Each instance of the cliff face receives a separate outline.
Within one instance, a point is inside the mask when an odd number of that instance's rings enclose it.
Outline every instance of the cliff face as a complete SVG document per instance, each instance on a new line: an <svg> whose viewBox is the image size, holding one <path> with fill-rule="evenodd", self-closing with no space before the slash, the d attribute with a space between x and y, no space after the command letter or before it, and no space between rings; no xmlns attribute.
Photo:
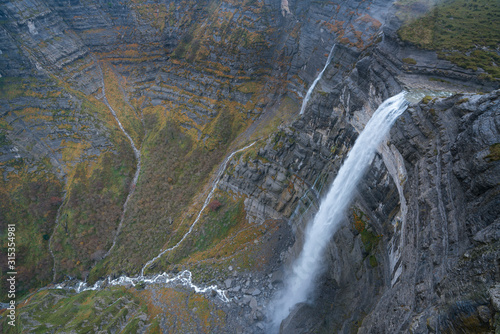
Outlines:
<svg viewBox="0 0 500 334"><path fill-rule="evenodd" d="M494 157L498 138L498 114L499 92L484 95L462 94L447 98L427 98L409 108L397 122L359 188L359 194L347 216L347 223L332 239L321 285L312 305L305 304L298 307L282 325L282 333L338 330L342 332L404 332L410 330L417 333L466 331L470 332L491 331L495 320L498 273L498 211L498 162ZM247 164L239 164L227 179L230 189L252 194L248 210L256 215L271 217L284 213L296 227L296 243L284 257L291 261L300 249L303 229L319 205L318 194L331 184L342 158L352 145L356 136L356 127L362 127L379 101L404 87L425 87L427 78L415 76L409 80L404 68L390 67L392 59L385 56L394 43L389 38L366 55L360 55L355 68L342 83L343 91L335 90L335 80L340 77L331 67L321 82L322 88L331 84L330 93L316 95L309 108L310 112L290 127L282 129L258 154L266 163L254 159L257 168L245 168ZM270 165L278 166L295 174L295 187L288 187ZM408 51L400 48L394 51L403 54ZM290 215L288 205L296 210Z"/></svg>
<svg viewBox="0 0 500 334"><path fill-rule="evenodd" d="M431 331L454 332L458 331L487 332L493 328L495 307L491 302L498 279L498 195L498 165L490 156L498 136L498 112L499 96L498 91L484 96L464 95L433 101L427 104L419 104L412 108L398 121L391 137L394 145L404 158L407 173L403 185L407 213L402 221L397 221L396 234L387 246L387 269L385 277L387 284L374 310L369 314L359 330L367 332L382 332L388 328L394 331L410 329L417 334ZM408 133L416 135L408 141Z"/></svg>
<svg viewBox="0 0 500 334"><path fill-rule="evenodd" d="M51 314L64 313L65 305L94 303L113 316L113 328L127 331L169 331L264 332L269 301L282 285L288 269L300 251L306 228L361 130L382 101L406 88L418 97L396 123L371 164L340 230L332 237L312 304L299 304L281 325L281 333L338 332L347 333L428 332L491 332L498 328L499 237L499 189L500 95L497 81L485 76L483 69L465 68L434 51L402 41L398 32L405 18L404 12L426 12L419 6L380 1L334 3L327 1L218 1L113 2L47 1L3 1L0 8L0 108L1 228L16 222L19 233L19 290L23 292L72 277L90 280L121 274L133 275L162 250L181 243L147 268L147 272L191 270L197 283L224 286L232 300L230 304L169 287L105 289L84 297L50 289L36 294L21 315L25 330L35 330L41 318L63 330L75 330L48 317L46 305L56 305ZM306 91L323 67L334 42L333 58L316 86L302 116L297 115ZM196 218L220 168L226 168L206 209ZM220 165L229 152L255 141L253 146ZM90 323L73 323L98 330L107 327L99 316ZM140 151L141 165L131 148L131 140ZM437 90L458 96L438 97ZM139 167L139 181L131 180Z"/></svg>
<svg viewBox="0 0 500 334"><path fill-rule="evenodd" d="M336 234L328 251L327 269L314 306L303 305L285 321L282 332L306 332L335 328L343 332L357 331L364 333L405 332L409 330L415 333L442 332L488 332L493 330L497 309L496 301L498 274L498 163L493 160L494 145L498 137L498 113L499 93L495 92L487 95L461 95L412 106L400 117L391 133L391 140L374 160L369 172L359 189L360 194L347 214L349 222Z"/></svg>

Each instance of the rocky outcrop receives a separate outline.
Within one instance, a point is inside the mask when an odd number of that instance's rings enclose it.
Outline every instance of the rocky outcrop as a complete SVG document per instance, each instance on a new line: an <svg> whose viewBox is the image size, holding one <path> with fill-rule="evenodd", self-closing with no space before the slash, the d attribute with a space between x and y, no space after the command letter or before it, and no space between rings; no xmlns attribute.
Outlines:
<svg viewBox="0 0 500 334"><path fill-rule="evenodd" d="M421 104L410 109L397 123L392 136L394 143L406 160L408 175L405 185L405 197L408 204L408 212L401 228L403 236L400 246L404 249L399 260L402 269L395 280L394 274L398 272L397 266L393 270L390 289L383 293L379 302L363 323L362 332L382 332L389 328L395 331L410 329L417 334L435 331L452 332L459 331L478 332L492 330L494 307L489 301L488 292L498 278L498 239L494 237L498 218L498 180L499 163L487 159L491 145L500 140L498 110L500 95L498 91L484 96L457 96L432 102L426 105ZM387 316L389 309L395 310L393 320ZM491 238L481 239L485 233L491 234ZM408 319L404 322L397 321L395 317ZM408 133L415 133L412 139L408 140Z"/></svg>

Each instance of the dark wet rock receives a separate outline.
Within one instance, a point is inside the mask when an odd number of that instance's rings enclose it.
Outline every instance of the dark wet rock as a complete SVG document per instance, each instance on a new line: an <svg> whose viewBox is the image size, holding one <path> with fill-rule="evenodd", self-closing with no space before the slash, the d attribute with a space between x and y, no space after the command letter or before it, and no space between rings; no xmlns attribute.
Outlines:
<svg viewBox="0 0 500 334"><path fill-rule="evenodd" d="M289 316L281 323L279 332L283 334L288 333L303 334L307 333L311 333L318 329L318 324L315 318L315 309L309 305L304 303L302 303L295 306L291 311Z"/></svg>

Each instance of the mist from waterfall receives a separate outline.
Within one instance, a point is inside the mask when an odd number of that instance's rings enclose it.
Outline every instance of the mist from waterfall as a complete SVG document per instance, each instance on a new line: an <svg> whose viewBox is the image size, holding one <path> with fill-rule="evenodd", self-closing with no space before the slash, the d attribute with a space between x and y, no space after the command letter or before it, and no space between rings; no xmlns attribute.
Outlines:
<svg viewBox="0 0 500 334"><path fill-rule="evenodd" d="M323 69L322 70L313 82L313 83L308 90L306 94L306 96L303 100L300 112L300 114L303 114L305 110L306 106L315 87L318 82L321 78L326 69L331 61L335 47L336 44L334 44L328 56L327 60Z"/></svg>
<svg viewBox="0 0 500 334"><path fill-rule="evenodd" d="M323 255L326 247L344 219L344 213L354 196L356 187L372 160L379 145L384 139L398 116L402 114L408 105L404 91L386 100L380 105L357 139L336 177L327 195L322 201L318 211L313 220L306 228L304 246L299 256L295 261L291 271L285 281L284 289L272 302L270 306L273 331L277 331L281 323L289 314L293 306L299 303L307 301L313 291L317 277L321 271Z"/></svg>

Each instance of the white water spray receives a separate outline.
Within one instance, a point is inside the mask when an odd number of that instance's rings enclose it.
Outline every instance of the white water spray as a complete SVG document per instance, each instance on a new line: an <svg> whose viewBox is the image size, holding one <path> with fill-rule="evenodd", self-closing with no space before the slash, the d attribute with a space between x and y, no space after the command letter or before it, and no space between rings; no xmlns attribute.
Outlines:
<svg viewBox="0 0 500 334"><path fill-rule="evenodd" d="M314 220L307 227L303 249L293 266L292 272L286 280L284 290L272 304L272 319L274 330L278 329L282 320L287 317L292 307L298 303L306 301L312 291L317 276L321 269L323 253L331 238L344 218L344 212L352 199L357 185L373 158L377 148L384 138L397 118L406 108L408 104L405 98L405 91L393 97L388 99L381 104L357 139L336 177L330 190L322 202Z"/></svg>
<svg viewBox="0 0 500 334"><path fill-rule="evenodd" d="M301 116L304 113L306 106L315 87L318 82L321 78L326 69L330 63L332 58L335 47L336 44L334 44L329 54L326 62L324 67L317 77L313 82L306 94L306 96L303 101L302 104L300 112Z"/></svg>

